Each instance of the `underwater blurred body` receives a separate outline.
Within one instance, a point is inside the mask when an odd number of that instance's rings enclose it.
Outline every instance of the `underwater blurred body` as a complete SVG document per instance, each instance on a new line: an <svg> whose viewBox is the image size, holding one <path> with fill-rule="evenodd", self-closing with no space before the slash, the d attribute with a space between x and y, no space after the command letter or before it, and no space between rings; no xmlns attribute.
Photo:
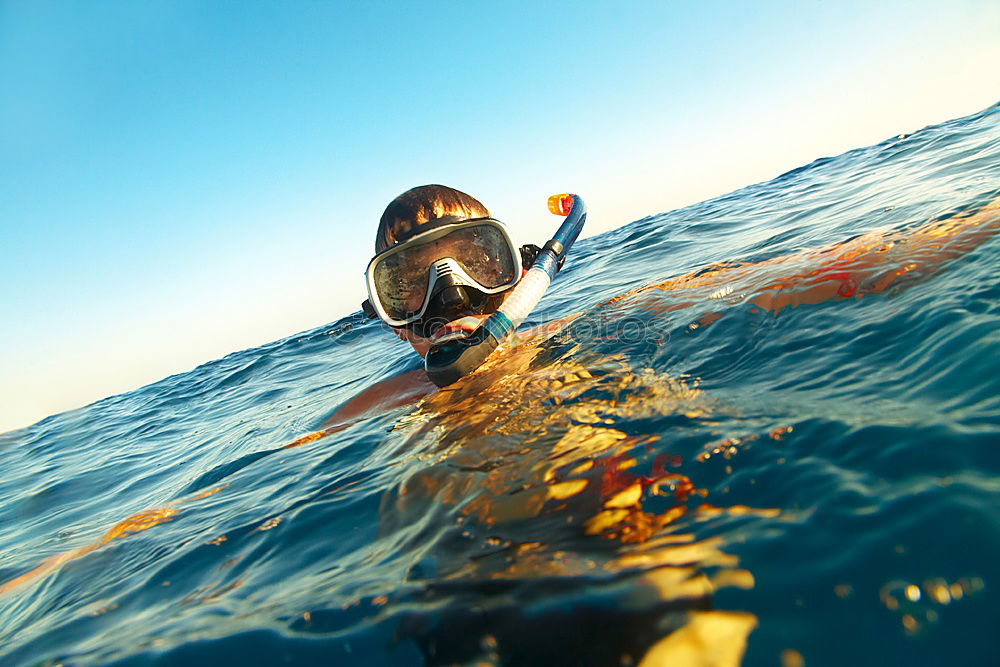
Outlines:
<svg viewBox="0 0 1000 667"><path fill-rule="evenodd" d="M1000 111L997 107L805 166L763 183L579 242L529 325L572 317L556 331L534 336L451 388L314 435L335 407L380 380L421 365L408 346L358 315L196 368L0 437L0 664L205 664L225 659L261 664L736 664L759 665L994 664L1000 537L1000 240L991 235L1000 223ZM848 271L861 256L880 259L857 281Z"/></svg>

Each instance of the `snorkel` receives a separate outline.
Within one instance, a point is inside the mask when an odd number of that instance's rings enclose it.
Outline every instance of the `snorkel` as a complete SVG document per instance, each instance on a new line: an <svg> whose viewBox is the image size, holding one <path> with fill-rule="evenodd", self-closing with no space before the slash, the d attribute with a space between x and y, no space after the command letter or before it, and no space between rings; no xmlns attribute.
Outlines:
<svg viewBox="0 0 1000 667"><path fill-rule="evenodd" d="M566 217L554 235L540 250L531 266L500 307L474 331L464 338L447 340L430 348L425 359L426 374L439 387L447 386L478 369L501 343L513 333L534 309L561 267L567 253L578 237L586 220L586 207L581 197L570 194L550 196L548 203L549 212Z"/></svg>

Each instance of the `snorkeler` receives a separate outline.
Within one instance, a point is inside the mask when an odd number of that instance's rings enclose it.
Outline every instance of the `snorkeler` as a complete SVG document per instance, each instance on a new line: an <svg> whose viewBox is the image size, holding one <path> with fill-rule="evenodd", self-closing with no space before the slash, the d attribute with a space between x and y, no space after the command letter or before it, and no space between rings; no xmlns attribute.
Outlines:
<svg viewBox="0 0 1000 667"><path fill-rule="evenodd" d="M507 303L540 249L534 246L515 247L501 222L489 217L489 211L478 199L443 185L425 185L408 190L392 201L382 215L376 236L376 256L369 262L366 278L370 297L363 307L366 316L383 320L401 340L406 340L421 357L450 339L467 337ZM948 261L977 247L997 231L1000 218L999 198L978 209L938 218L908 230L871 232L830 246L802 251L756 263L723 262L661 282L646 283L609 300L605 305L641 300L662 289L688 296L670 306L650 305L655 310L676 310L700 303L706 308L691 326L706 326L722 317L727 308L740 303L776 315L787 308L898 291L930 275ZM325 429L294 441L290 447L311 442L363 418L418 401L438 388L423 369L414 369L377 382L340 406L324 423ZM576 316L572 315L544 326L552 334Z"/></svg>
<svg viewBox="0 0 1000 667"><path fill-rule="evenodd" d="M442 205L445 198L460 202L463 209L485 211L485 207L467 195L443 186L425 186L411 190L397 198L382 217L375 257L370 261L366 274L369 297L362 306L368 318L378 317L391 327L404 330L401 335L423 356L428 379L442 388L477 370L523 323L544 294L582 230L586 220L586 206L578 195L566 194L552 195L548 201L549 211L565 219L543 247L523 246L517 250L501 222L487 216L469 218L452 214ZM396 242L388 248L379 247L386 236L396 236ZM402 219L393 208L404 208ZM429 211L436 216L427 220Z"/></svg>
<svg viewBox="0 0 1000 667"><path fill-rule="evenodd" d="M693 273L639 286L600 305L612 314L616 306L664 314L693 303L706 305L697 326L707 326L735 308L755 308L777 315L787 309L828 301L851 300L882 293L889 295L927 278L951 260L973 251L1000 231L1000 198L900 230L876 231L818 249L810 249L753 264L730 262L708 266ZM593 520L582 512L588 534L616 533L616 542L624 535L638 543L654 543L657 524L648 522L642 503L642 479L637 494L632 479L619 474L633 465L612 464L607 452L627 437L625 433L611 437L595 420L589 403L582 403L583 412L574 421L582 435L568 439L562 452L574 451L585 441L594 462L589 470L567 460L574 478L543 477L550 467L542 469L543 480L535 486L559 501L572 498L604 504ZM463 288L448 294L433 283L419 299L420 316L392 329L419 353L426 354L430 344L452 332L469 330L475 323L463 324L464 317L481 323L509 299L513 286L504 281L484 285L491 294L474 286L447 280L442 285ZM442 221L450 215L470 223L489 216L486 207L467 195L441 186L426 186L403 194L388 207L379 228L378 250L401 246L439 223L442 229L463 227L460 220ZM303 436L279 448L286 449L316 442L361 420L420 400L437 390L420 367L380 381L340 405L321 430ZM484 423L511 420L508 414L498 414L497 400L486 400L477 393L497 379L512 377L505 390L522 396L526 387L515 375L530 362L528 345L522 354L504 355L524 365L500 366L470 378L455 391L437 393L432 411L450 405L453 426L470 428L465 441L477 441ZM11 593L70 562L114 542L172 520L178 513L176 501L127 517L91 543L50 557L30 571L0 583L0 596ZM518 485L501 487L468 507L496 525L513 515L518 518L532 513L518 476ZM485 455L476 465L450 466L441 477L445 483L463 483L454 471L490 471ZM518 432L549 407L541 400L531 401L539 409L517 416L510 432ZM505 237L498 250L503 261L528 263ZM417 321L436 309L445 322L417 332ZM225 485L185 497L184 502L197 500L222 490ZM669 302L655 298L660 291L684 296ZM565 369L554 367L555 383L566 381ZM446 501L448 496L427 485L432 498ZM409 495L418 511L426 511L415 492ZM547 385L536 388L536 399L553 391ZM591 485L601 486L597 495L579 493ZM483 227L501 234L502 226L494 221ZM585 377L582 369L568 369L578 379ZM666 472L659 470L651 483L656 484ZM511 502L525 511L513 513ZM593 482L579 477L593 474ZM632 530L628 535L620 528L624 525Z"/></svg>
<svg viewBox="0 0 1000 667"><path fill-rule="evenodd" d="M379 317L400 338L408 342L421 357L425 357L433 344L467 335L499 307L522 276L524 266L530 263L538 249L531 246L516 247L503 224L492 218L484 205L470 195L442 185L425 185L408 190L394 199L382 215L376 236L375 255L369 263L366 274L369 297L363 304L363 311L370 318Z"/></svg>

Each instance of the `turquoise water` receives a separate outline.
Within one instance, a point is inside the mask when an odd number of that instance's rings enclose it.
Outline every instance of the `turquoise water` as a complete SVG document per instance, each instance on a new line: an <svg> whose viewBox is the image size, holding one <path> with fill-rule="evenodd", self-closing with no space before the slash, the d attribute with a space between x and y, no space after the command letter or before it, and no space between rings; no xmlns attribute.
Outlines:
<svg viewBox="0 0 1000 667"><path fill-rule="evenodd" d="M995 664L1000 574L1000 239L993 237L1000 209L986 207L1000 195L1000 111L997 107L804 166L774 179L681 210L656 214L579 243L529 325L576 316L557 332L531 338L479 374L419 403L391 408L292 449L285 446L317 430L336 407L366 387L420 361L381 325L352 316L0 435L0 664L216 664L223 659L261 664L630 664L699 651L748 665Z"/></svg>

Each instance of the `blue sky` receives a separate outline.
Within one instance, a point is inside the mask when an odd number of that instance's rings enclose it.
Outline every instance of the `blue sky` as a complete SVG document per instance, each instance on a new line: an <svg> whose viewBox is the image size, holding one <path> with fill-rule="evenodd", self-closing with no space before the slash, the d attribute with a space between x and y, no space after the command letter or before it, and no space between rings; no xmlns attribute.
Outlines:
<svg viewBox="0 0 1000 667"><path fill-rule="evenodd" d="M591 234L766 179L798 165L984 108L1000 99L1000 3L990 1L689 3L653 2L58 2L8 0L0 3L0 279L3 315L0 331L0 432L193 367L199 363L337 319L357 309L378 216L391 197L414 185L440 181L476 195L525 242L544 240L545 196L558 191L577 191L589 201Z"/></svg>

